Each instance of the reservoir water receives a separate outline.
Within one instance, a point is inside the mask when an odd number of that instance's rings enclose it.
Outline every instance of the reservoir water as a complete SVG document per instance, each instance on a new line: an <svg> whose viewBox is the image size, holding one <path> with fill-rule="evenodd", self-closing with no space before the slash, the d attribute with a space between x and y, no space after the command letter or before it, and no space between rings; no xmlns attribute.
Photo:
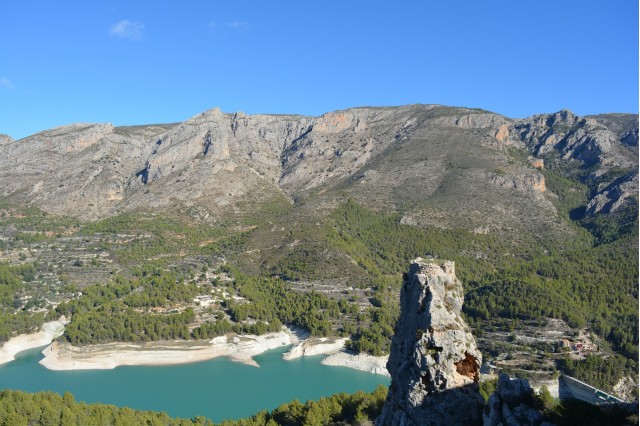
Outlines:
<svg viewBox="0 0 640 426"><path fill-rule="evenodd" d="M30 392L50 390L61 394L67 391L71 392L77 401L104 403L144 410L164 411L172 416L190 418L201 415L217 422L227 419L247 417L261 410L271 410L284 403L297 399L303 402L340 392L372 391L380 384L389 385L389 378L342 367L325 366L321 364L322 356L304 357L289 361L282 360L282 355L288 348L276 349L255 357L260 368L233 362L224 357L198 363L168 366L149 366L121 367L111 370L50 371L38 363L42 356L40 348L21 352L13 362L0 366L0 388L16 389Z"/></svg>

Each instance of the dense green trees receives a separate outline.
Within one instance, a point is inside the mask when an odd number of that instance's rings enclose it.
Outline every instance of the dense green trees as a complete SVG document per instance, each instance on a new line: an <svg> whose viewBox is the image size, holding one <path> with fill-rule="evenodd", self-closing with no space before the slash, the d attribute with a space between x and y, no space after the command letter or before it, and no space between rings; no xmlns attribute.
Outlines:
<svg viewBox="0 0 640 426"><path fill-rule="evenodd" d="M75 401L72 395L67 392L62 396L51 392L27 393L19 391L3 390L0 394L0 425L14 426L23 425L58 425L62 426L77 425L161 425L166 426L213 425L211 421L200 416L190 419L174 419L164 413L141 411L101 404L88 404ZM314 401L309 401L304 404L296 400L282 405L271 412L263 411L247 419L221 422L221 426L305 425L358 424L375 419L382 409L387 390L384 386L379 386L372 394L359 391L352 395L341 393Z"/></svg>
<svg viewBox="0 0 640 426"><path fill-rule="evenodd" d="M51 316L67 315L72 317L65 330L64 336L70 343L78 345L116 341L129 341L136 342L175 339L186 339L191 338L189 327L195 319L194 309L188 308L178 312L144 313L134 308L169 307L181 302L191 302L198 292L197 287L193 284L186 284L174 274L157 270L151 272L138 270L138 275L129 280L117 275L109 284L91 286L84 289L81 297L59 305Z"/></svg>
<svg viewBox="0 0 640 426"><path fill-rule="evenodd" d="M478 321L494 318L533 319L546 316L564 319L574 327L588 327L613 344L614 348L629 358L638 360L638 263L637 230L633 232L626 230L593 245L581 243L563 249L542 241L528 240L524 237L519 242L506 242L487 235L478 235L462 230L423 229L402 225L399 216L373 212L350 201L331 214L327 232L329 242L351 256L368 274L366 278L377 288L374 300L383 301L369 313L375 326L358 329L351 343L352 350L376 353L388 351L389 326L393 327L397 313L394 309L400 281L397 274L403 271L410 260L418 256L430 255L456 261L456 273L465 285L466 295L464 312ZM600 228L605 227L606 219L599 218ZM387 279L387 285L375 285L382 279ZM633 215L626 214L624 218L633 221ZM609 222L618 220L613 216Z"/></svg>
<svg viewBox="0 0 640 426"><path fill-rule="evenodd" d="M0 264L0 312L12 312L18 307L15 303L16 298L24 286L23 281L31 281L34 273L34 269L32 265L28 264L13 266L4 265Z"/></svg>
<svg viewBox="0 0 640 426"><path fill-rule="evenodd" d="M81 297L59 305L49 317L64 315L72 317L63 335L69 342L76 345L117 341L137 342L180 339L206 339L232 332L243 334L262 334L281 330L282 324L290 324L309 330L313 336L326 336L332 334L331 320L350 307L318 293L299 293L291 291L290 286L279 278L265 278L245 275L237 271L233 272L235 289L248 301L236 302L229 300L225 305L234 323L224 319L204 323L192 329L195 318L194 309L188 308L173 313L171 307L191 302L198 293L197 285L183 282L175 274L156 269L138 270L131 280L117 275L109 284L91 286L84 289ZM162 313L140 311L158 307L163 307Z"/></svg>
<svg viewBox="0 0 640 426"><path fill-rule="evenodd" d="M170 426L213 425L210 421L200 417L192 420L171 418L167 414L158 412L133 410L127 407L122 408L111 405L99 404L87 404L80 402L76 402L71 394L67 392L62 396L52 392L27 393L19 391L0 390L0 425L12 426L29 425L55 426L84 425L155 425Z"/></svg>
<svg viewBox="0 0 640 426"><path fill-rule="evenodd" d="M276 425L291 426L300 425L321 426L333 424L365 424L369 421L374 421L381 411L387 392L387 388L381 385L371 393L367 393L360 391L350 395L343 393L336 394L316 401L309 401L304 404L296 400L282 405L269 413L265 411L258 413L250 418L236 421L223 421L220 426L253 426Z"/></svg>
<svg viewBox="0 0 640 426"><path fill-rule="evenodd" d="M195 317L193 310L189 308L180 313L158 315L144 314L128 309L123 310L115 305L108 304L88 312L76 312L67 326L64 335L69 342L75 345L91 344L116 341L133 342L138 342L164 340L187 339L192 338L188 327L194 321Z"/></svg>
<svg viewBox="0 0 640 426"><path fill-rule="evenodd" d="M575 360L570 358L564 359L559 367L569 375L590 384L595 387L609 392L613 391L613 384L615 384L627 373L629 369L635 369L635 363L619 355L613 355L605 358L589 355L583 360Z"/></svg>
<svg viewBox="0 0 640 426"><path fill-rule="evenodd" d="M27 310L18 310L22 305L20 297L24 288L24 282L32 281L34 276L35 270L33 265L27 264L12 266L0 264L0 343L9 340L13 335L30 333L36 331L43 322L45 317L44 313L34 313Z"/></svg>
<svg viewBox="0 0 640 426"><path fill-rule="evenodd" d="M0 313L0 343L5 342L15 335L24 334L28 334L34 332L43 324L45 316L43 313L33 313L26 311L19 311L15 314L7 313Z"/></svg>
<svg viewBox="0 0 640 426"><path fill-rule="evenodd" d="M281 323L294 325L305 329L315 336L326 336L331 334L332 328L329 319L335 319L340 313L340 305L336 301L316 292L300 293L292 291L289 285L279 278L271 278L250 276L235 272L234 276L236 280L235 284L240 294L252 303L231 303L227 306L234 321L241 321L249 317L271 323L277 320Z"/></svg>
<svg viewBox="0 0 640 426"><path fill-rule="evenodd" d="M573 327L589 326L595 333L611 342L615 349L631 359L638 359L638 308L637 293L638 269L636 260L638 255L637 242L630 237L625 237L615 241L592 248L533 259L527 262L521 261L492 273L488 273L469 282L464 309L467 314L484 319L493 317L514 318L535 318L545 316L565 319Z"/></svg>

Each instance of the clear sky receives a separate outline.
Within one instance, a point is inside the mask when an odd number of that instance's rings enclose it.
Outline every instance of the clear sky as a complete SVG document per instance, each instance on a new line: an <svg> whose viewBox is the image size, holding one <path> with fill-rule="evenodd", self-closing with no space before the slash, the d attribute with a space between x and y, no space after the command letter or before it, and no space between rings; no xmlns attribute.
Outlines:
<svg viewBox="0 0 640 426"><path fill-rule="evenodd" d="M117 125L177 122L218 105L224 112L321 114L328 111L358 106L428 103L484 108L513 118L568 108L581 115L605 112L638 112L638 2L634 0L522 0L310 1L217 1L0 0L0 132L20 138L44 129L74 122L111 122Z"/></svg>

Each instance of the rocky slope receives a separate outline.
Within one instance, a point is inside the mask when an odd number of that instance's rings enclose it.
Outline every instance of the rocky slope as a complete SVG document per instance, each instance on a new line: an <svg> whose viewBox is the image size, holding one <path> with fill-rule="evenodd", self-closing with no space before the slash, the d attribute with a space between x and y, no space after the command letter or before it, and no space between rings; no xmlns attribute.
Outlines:
<svg viewBox="0 0 640 426"><path fill-rule="evenodd" d="M637 144L637 115L578 117L568 111L516 120L482 110L431 105L411 105L402 107L360 108L332 112L319 116L225 114L215 108L178 124L120 127L109 124L76 124L56 128L16 141L4 136L0 138L0 195L7 204L24 203L52 213L94 220L133 210L198 211L198 215L216 220L245 213L274 204L307 204L307 214L325 211L350 197L374 209L403 212L403 224L453 226L486 232L515 234L522 231L570 237L572 231L556 219L555 194L547 188L542 170L545 161L575 162L578 167L591 167L594 190L586 213L610 212L637 199L637 156L632 153ZM534 156L527 162L519 161L515 153L526 148ZM614 168L615 180L598 179Z"/></svg>
<svg viewBox="0 0 640 426"><path fill-rule="evenodd" d="M638 135L639 125L638 116L633 114L599 114L601 115L587 116L587 118L591 118L604 126L616 134L622 143L630 147L638 147Z"/></svg>
<svg viewBox="0 0 640 426"><path fill-rule="evenodd" d="M521 379L511 379L505 374L501 374L498 380L497 390L490 397L483 411L483 426L517 425L528 426L552 426L552 423L543 420L543 416L538 409L534 407L533 391L527 380Z"/></svg>
<svg viewBox="0 0 640 426"><path fill-rule="evenodd" d="M37 206L51 213L74 216L89 219L116 214L124 201L126 189L153 150L151 145L145 140L166 131L166 126L153 126L138 128L116 128L110 124L75 124L45 131L25 139L0 145L2 160L0 164L0 179L3 183L0 192L1 196L10 196L12 202L25 203Z"/></svg>
<svg viewBox="0 0 640 426"><path fill-rule="evenodd" d="M3 145L11 142L14 140L8 135L4 134L0 134L0 145Z"/></svg>
<svg viewBox="0 0 640 426"><path fill-rule="evenodd" d="M638 186L638 166L637 157L638 135L638 116L629 114L606 114L597 116L579 117L566 109L557 113L538 115L522 120L514 124L513 129L516 137L535 155L539 157L546 156L557 163L559 159L567 163L573 162L578 166L589 171L587 180L594 189L586 209L586 214L611 213L627 203L633 203L637 200ZM614 170L627 172L608 180L607 173Z"/></svg>
<svg viewBox="0 0 640 426"><path fill-rule="evenodd" d="M411 264L401 291L401 314L396 326L387 367L392 378L392 384L381 415L377 421L377 425L442 425L459 424L472 425L481 423L483 400L478 391L478 383L480 376L481 355L469 328L461 316L463 297L462 283L456 278L454 262L425 262L420 257Z"/></svg>
<svg viewBox="0 0 640 426"><path fill-rule="evenodd" d="M541 156L554 151L565 159L572 159L580 161L588 165L595 165L602 167L613 165L630 167L634 165L633 160L624 149L624 145L619 143L621 135L615 133L593 118L585 118L579 117L567 110L563 110L557 113L538 115L517 122L513 127L518 137L531 148L534 154Z"/></svg>

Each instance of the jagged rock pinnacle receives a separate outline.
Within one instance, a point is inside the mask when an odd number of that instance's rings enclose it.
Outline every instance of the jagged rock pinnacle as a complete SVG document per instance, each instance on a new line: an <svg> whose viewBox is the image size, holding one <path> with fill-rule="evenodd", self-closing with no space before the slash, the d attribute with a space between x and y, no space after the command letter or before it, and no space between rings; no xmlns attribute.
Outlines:
<svg viewBox="0 0 640 426"><path fill-rule="evenodd" d="M455 276L454 262L424 261L419 258L413 261L405 278L401 292L401 314L396 327L396 333L392 341L390 357L387 366L392 378L392 383L381 415L377 421L377 425L473 425L482 423L483 400L478 391L479 370L481 363L481 355L469 328L461 316L463 297L462 283Z"/></svg>

